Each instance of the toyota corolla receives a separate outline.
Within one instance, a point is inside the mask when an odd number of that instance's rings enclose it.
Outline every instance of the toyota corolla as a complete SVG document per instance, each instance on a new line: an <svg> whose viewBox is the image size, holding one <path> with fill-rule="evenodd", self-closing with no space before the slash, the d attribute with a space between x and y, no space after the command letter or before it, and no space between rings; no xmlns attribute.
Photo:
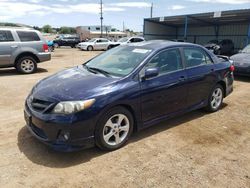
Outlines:
<svg viewBox="0 0 250 188"><path fill-rule="evenodd" d="M44 79L35 85L26 100L24 114L28 129L36 138L57 150L64 151L71 151L96 146L105 150L114 150L124 146L133 132L140 130L177 115L201 108L214 112L220 109L224 98L233 91L233 72L234 68L229 61L218 58L203 47L194 44L163 41L149 41L140 43L122 46L109 50L81 65L63 71Z"/></svg>

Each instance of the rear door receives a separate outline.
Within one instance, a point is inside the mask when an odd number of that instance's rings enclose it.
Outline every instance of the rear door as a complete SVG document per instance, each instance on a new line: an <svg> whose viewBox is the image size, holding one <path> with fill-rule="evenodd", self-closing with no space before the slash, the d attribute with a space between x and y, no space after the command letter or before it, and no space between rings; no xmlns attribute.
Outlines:
<svg viewBox="0 0 250 188"><path fill-rule="evenodd" d="M12 64L11 63L11 56L13 52L16 48L17 47L15 43L14 38L11 32L12 31L6 30L0 30L0 66L4 66Z"/></svg>
<svg viewBox="0 0 250 188"><path fill-rule="evenodd" d="M188 90L187 103L189 107L200 105L204 104L205 103L212 88L213 87L216 80L216 75L214 71L214 64L211 58L206 52L206 51L201 48L197 47L189 47L187 48L183 48L185 62L188 82Z"/></svg>
<svg viewBox="0 0 250 188"><path fill-rule="evenodd" d="M157 54L148 62L144 68L141 73L142 75L146 68L157 67L161 70L160 71L158 76L150 79L141 81L141 102L142 120L145 122L158 118L160 118L164 116L175 112L180 111L186 107L187 88L187 84L185 80L187 76L182 62L181 54L178 48L173 49L169 49L162 51Z"/></svg>

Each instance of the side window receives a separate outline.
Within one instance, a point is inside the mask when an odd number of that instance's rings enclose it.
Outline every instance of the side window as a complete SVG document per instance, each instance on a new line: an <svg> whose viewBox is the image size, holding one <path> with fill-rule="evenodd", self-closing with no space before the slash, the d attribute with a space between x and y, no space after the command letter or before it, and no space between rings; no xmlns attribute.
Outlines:
<svg viewBox="0 0 250 188"><path fill-rule="evenodd" d="M134 42L141 42L144 41L140 38L134 38Z"/></svg>
<svg viewBox="0 0 250 188"><path fill-rule="evenodd" d="M109 41L105 39L102 39L101 42L106 43Z"/></svg>
<svg viewBox="0 0 250 188"><path fill-rule="evenodd" d="M166 50L162 52L161 52L155 56L147 63L146 68L157 67L161 70L160 71L159 73L162 74L175 71L182 69L183 69L183 67L180 53L178 49L173 49L169 50Z"/></svg>
<svg viewBox="0 0 250 188"><path fill-rule="evenodd" d="M14 39L10 31L0 30L0 42L7 42L14 41Z"/></svg>
<svg viewBox="0 0 250 188"><path fill-rule="evenodd" d="M17 33L19 37L22 42L36 41L40 41L40 39L37 33L36 32L22 31L17 31Z"/></svg>
<svg viewBox="0 0 250 188"><path fill-rule="evenodd" d="M212 64L213 63L211 59L202 49L192 48L186 48L185 50L184 48L184 53L186 64L186 66L187 68L192 67L208 64Z"/></svg>

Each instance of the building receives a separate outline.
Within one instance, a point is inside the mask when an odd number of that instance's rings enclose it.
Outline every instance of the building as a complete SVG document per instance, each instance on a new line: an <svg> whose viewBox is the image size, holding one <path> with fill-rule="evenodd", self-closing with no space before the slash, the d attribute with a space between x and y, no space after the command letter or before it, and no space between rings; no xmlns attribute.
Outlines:
<svg viewBox="0 0 250 188"><path fill-rule="evenodd" d="M236 51L237 50L241 49L250 43L250 9L244 9L240 10L234 10L217 12L213 12L197 14L164 17L150 18L144 19L144 37L149 40L150 39L183 39L189 42L200 44L206 44L208 41L213 40L231 39L234 43Z"/></svg>
<svg viewBox="0 0 250 188"><path fill-rule="evenodd" d="M81 40L84 40L92 38L97 38L101 37L101 26L78 26L77 28L76 26L76 31L79 36L80 36ZM103 36L102 37L113 39L117 40L117 39L128 36L127 35L127 34L123 32L117 31L110 26L103 26L102 28L103 32Z"/></svg>

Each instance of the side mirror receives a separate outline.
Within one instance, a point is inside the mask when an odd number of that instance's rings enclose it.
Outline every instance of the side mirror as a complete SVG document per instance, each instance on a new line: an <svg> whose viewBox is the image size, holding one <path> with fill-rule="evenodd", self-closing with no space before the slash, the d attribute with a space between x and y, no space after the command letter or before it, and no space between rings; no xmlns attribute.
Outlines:
<svg viewBox="0 0 250 188"><path fill-rule="evenodd" d="M159 68L148 68L145 70L144 79L147 79L155 77L159 75Z"/></svg>

